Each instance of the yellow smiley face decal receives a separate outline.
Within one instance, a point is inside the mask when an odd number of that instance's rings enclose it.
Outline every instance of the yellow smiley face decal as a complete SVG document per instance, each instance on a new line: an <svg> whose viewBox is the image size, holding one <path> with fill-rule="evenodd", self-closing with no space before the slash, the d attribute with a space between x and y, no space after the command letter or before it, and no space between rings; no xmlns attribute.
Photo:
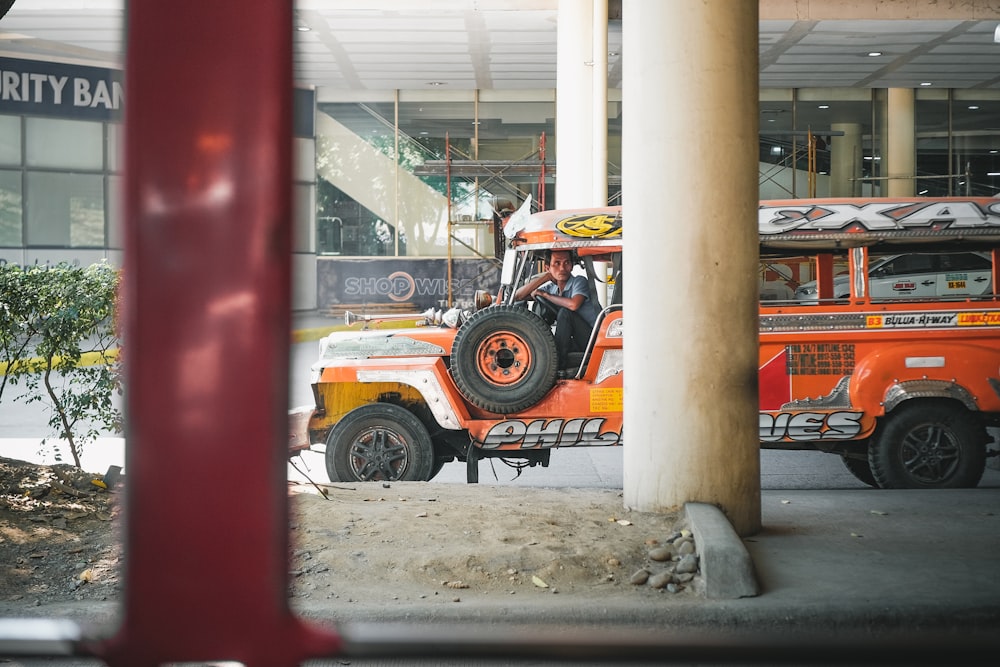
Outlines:
<svg viewBox="0 0 1000 667"><path fill-rule="evenodd" d="M565 218L559 221L555 226L559 231L569 236L589 238L604 238L620 236L622 231L620 216L615 216L604 214L578 215Z"/></svg>

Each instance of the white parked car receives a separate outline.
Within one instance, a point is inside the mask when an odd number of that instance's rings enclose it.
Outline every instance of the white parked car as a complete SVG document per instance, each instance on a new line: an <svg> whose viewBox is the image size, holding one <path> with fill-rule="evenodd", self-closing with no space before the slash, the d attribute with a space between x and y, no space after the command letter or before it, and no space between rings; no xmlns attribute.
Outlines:
<svg viewBox="0 0 1000 667"><path fill-rule="evenodd" d="M992 266L989 253L973 252L956 252L952 253L910 253L886 256L871 262L869 269L869 292L872 298L891 298L895 297L918 298L936 298L954 296L972 296L981 295L990 291ZM793 295L800 302L817 300L817 289L816 280L800 285ZM834 277L834 298L845 298L849 296L849 276L844 274Z"/></svg>

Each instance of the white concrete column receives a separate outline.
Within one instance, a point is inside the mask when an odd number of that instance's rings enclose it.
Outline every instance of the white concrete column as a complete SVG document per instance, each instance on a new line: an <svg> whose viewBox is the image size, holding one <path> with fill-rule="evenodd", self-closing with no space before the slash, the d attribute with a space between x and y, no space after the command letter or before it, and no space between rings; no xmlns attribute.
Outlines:
<svg viewBox="0 0 1000 667"><path fill-rule="evenodd" d="M558 10L557 40L556 139L556 208L593 206L594 181L592 164L594 149L594 120L592 111L594 102L593 67L593 0L560 0Z"/></svg>
<svg viewBox="0 0 1000 667"><path fill-rule="evenodd" d="M830 184L830 196L835 197L850 197L860 193L860 185L856 180L860 175L860 167L863 157L862 152L862 145L861 126L856 123L833 123L830 128L834 133L831 137L830 147L831 157Z"/></svg>
<svg viewBox="0 0 1000 667"><path fill-rule="evenodd" d="M883 169L883 173L889 177L886 195L890 197L912 197L915 193L915 165L916 161L915 144L915 117L914 112L915 98L913 89L890 88L888 92L887 103L887 143L884 155L889 167Z"/></svg>
<svg viewBox="0 0 1000 667"><path fill-rule="evenodd" d="M607 206L608 118L608 0L593 0L592 68L592 119L593 149L591 161L592 173L592 201L594 206Z"/></svg>
<svg viewBox="0 0 1000 667"><path fill-rule="evenodd" d="M757 218L758 114L745 112L758 106L758 0L713 2L623 0L623 39L629 50L623 64L623 190L626 282L624 304L628 319L624 358L624 505L642 511L667 511L691 501L719 505L741 536L759 531L761 521L757 373L758 369Z"/></svg>

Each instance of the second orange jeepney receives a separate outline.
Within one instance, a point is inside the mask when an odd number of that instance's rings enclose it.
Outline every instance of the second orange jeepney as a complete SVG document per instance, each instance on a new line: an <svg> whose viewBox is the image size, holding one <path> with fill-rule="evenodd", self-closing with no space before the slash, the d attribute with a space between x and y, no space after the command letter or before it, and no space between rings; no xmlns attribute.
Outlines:
<svg viewBox="0 0 1000 667"><path fill-rule="evenodd" d="M983 472L990 438L986 427L1000 423L1000 300L996 293L1000 244L1000 200L967 198L901 199L761 201L758 221L761 259L759 435L762 447L819 450L839 455L852 473L869 485L888 488L940 488L976 486ZM480 458L499 457L517 466L547 465L552 447L622 445L623 312L621 307L623 220L620 207L570 211L518 212L508 221L500 287L496 295L479 296L477 309L427 315L425 327L339 332L322 339L313 382L316 405L295 413L309 425L293 449L324 443L330 480L429 480L450 460L467 461L469 482L477 481ZM515 302L514 291L540 270L542 254L551 249L571 250L603 306L585 352L571 356L572 369L559 369L552 330L537 310L542 304Z"/></svg>

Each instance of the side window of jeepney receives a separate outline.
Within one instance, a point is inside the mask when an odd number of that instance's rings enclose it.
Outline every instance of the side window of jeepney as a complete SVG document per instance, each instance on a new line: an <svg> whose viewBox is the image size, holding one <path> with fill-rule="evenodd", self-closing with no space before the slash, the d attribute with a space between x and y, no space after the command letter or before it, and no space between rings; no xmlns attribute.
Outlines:
<svg viewBox="0 0 1000 667"><path fill-rule="evenodd" d="M518 265L514 279L512 294L531 280L535 276L544 271L544 256L540 254L531 252L533 253L519 253Z"/></svg>
<svg viewBox="0 0 1000 667"><path fill-rule="evenodd" d="M758 288L760 301L765 304L773 302L794 302L796 298L796 289L805 281L809 280L811 259L804 257L782 257L773 259L768 259L760 261L758 276Z"/></svg>
<svg viewBox="0 0 1000 667"><path fill-rule="evenodd" d="M817 274L820 259L815 255L804 255L800 256L778 256L762 258L758 275L758 283L760 303L764 306L815 306L819 304ZM848 257L845 253L829 254L822 263L830 272L832 293L821 301L825 303L839 301L847 298L849 290L848 277Z"/></svg>

